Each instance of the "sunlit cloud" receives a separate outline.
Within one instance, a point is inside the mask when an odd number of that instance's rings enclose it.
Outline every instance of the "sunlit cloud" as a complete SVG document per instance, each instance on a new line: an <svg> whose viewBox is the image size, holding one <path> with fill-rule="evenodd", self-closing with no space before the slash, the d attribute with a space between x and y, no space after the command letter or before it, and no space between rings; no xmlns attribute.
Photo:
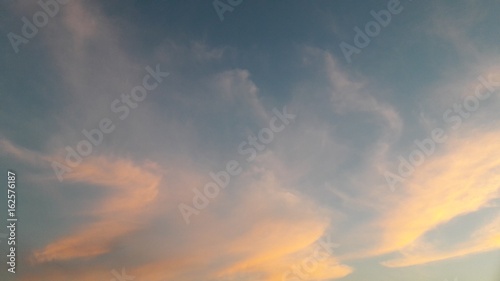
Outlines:
<svg viewBox="0 0 500 281"><path fill-rule="evenodd" d="M474 270L481 268L481 260L500 249L500 219L497 211L500 194L499 96L491 89L500 87L500 60L495 35L498 19L488 5L475 0L425 5L414 2L404 5L405 12L391 21L356 61L347 64L337 43L352 34L352 26L365 26L367 17L388 7L327 2L303 3L291 1L285 9L245 2L222 23L210 4L127 1L120 3L77 0L59 6L61 10L23 48L22 54L6 53L5 58L10 70L0 80L2 99L6 105L0 110L0 166L19 173L20 244L18 258L19 280L114 280L117 272L125 271L136 280L155 281L178 280L236 281L361 280L367 276L401 277L412 281L439 276L460 274L450 271L451 266L462 262ZM398 157L415 148L415 139L426 137L438 126L448 136L391 192L383 174L397 165ZM109 106L143 81L147 66L158 66L170 75L123 119ZM206 199L210 203L190 214L189 223L178 207L182 204L194 205L193 200L231 160L242 168L216 195ZM238 148L269 126L277 107L295 115L293 120L250 158ZM457 130L442 113L475 92L482 76L491 84L479 86L493 94L462 122ZM105 117L116 127L75 164L68 160L68 153L88 138L85 132L97 128ZM6 21L0 28L5 33L23 28L21 18L40 10L40 3L5 3ZM55 173L54 163L65 165L62 178ZM449 229L461 227L460 236Z"/></svg>
<svg viewBox="0 0 500 281"><path fill-rule="evenodd" d="M103 254L111 250L111 245L115 239L135 229L136 225L117 222L117 218L125 218L138 221L140 216L148 205L154 200L158 192L158 187L161 177L158 172L153 170L154 164L150 163L143 166L144 168L134 165L131 161L122 159L110 160L103 157L89 159L71 172L67 179L71 182L77 182L115 189L113 196L104 199L90 214L97 216L96 222L82 227L73 234L59 239L34 253L34 262L42 262L56 260L64 260L85 257L91 257Z"/></svg>
<svg viewBox="0 0 500 281"><path fill-rule="evenodd" d="M498 171L500 166L498 140L499 134L495 132L478 132L467 137L459 136L449 140L443 152L428 160L420 166L405 187L405 196L388 211L379 222L380 228L383 233L380 253L402 250L409 247L425 233L449 221L458 216L474 212L486 206L489 201L499 197L499 188L498 183L500 179ZM388 263L394 266L397 262Z"/></svg>

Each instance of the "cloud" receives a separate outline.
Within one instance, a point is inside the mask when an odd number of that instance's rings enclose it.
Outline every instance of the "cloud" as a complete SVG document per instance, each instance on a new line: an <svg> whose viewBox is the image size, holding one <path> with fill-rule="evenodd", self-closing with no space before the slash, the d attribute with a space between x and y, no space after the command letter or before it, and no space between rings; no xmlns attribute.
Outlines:
<svg viewBox="0 0 500 281"><path fill-rule="evenodd" d="M287 272L292 265L298 264L311 253L307 252L315 242L327 233L332 215L328 210L318 206L304 195L292 193L287 190L286 184L275 172L281 170L268 154L262 156L237 179L229 186L205 209L197 216L189 226L177 226L186 238L186 244L175 248L175 257L166 258L135 268L132 272L149 280L161 280L165 274L171 278L190 280L201 274L208 280L259 278L261 280L282 280L283 274ZM328 263L336 265L331 268L323 268L311 274L311 278L332 278L346 275L352 272L351 268L337 261L333 253ZM176 269L171 269L176 264Z"/></svg>
<svg viewBox="0 0 500 281"><path fill-rule="evenodd" d="M14 144L9 140L5 138L0 138L0 151L11 156L20 161L36 166L41 166L45 164L49 161L47 157L40 154L24 148L19 147Z"/></svg>
<svg viewBox="0 0 500 281"><path fill-rule="evenodd" d="M310 255L314 243L327 233L333 214L328 209L322 208L302 194L288 191L287 186L293 183L280 179L286 179L286 166L270 151L259 156L234 183L231 188L219 196L208 209L204 210L193 225L187 228L176 209L172 207L193 188L201 186L204 178L200 172L188 167L178 166L166 167L147 161L138 162L123 158L100 155L87 157L82 163L65 176L65 183L88 189L97 187L106 191L100 201L88 204L88 210L82 214L91 217L90 223L80 223L66 230L67 234L57 237L47 245L31 254L32 271L22 277L29 281L32 275L41 270L38 266L45 266L44 276L51 276L54 281L76 275L78 268L73 268L65 274L53 269L55 263L69 264L81 260L90 265L99 262L101 256L116 255L116 246L125 241L151 237L154 245L151 252L145 252L143 261L129 266L126 272L150 280L162 280L167 277L176 278L197 279L196 275L191 276L193 269L208 278L232 278L238 275L259 276L264 280L280 280L292 265L299 264ZM334 253L310 275L311 280L337 278L350 274L353 269L337 260ZM83 281L106 277L110 273L100 266L94 270L79 273ZM175 233L166 236L155 230L153 221L166 221L169 229L175 229ZM31 158L39 158L38 153L25 150ZM69 216L75 216L74 210L63 210ZM55 156L44 156L47 165ZM23 150L10 144L10 151ZM133 252L126 252L123 258L128 259ZM122 221L142 221L139 225ZM183 243L173 243L182 237Z"/></svg>
<svg viewBox="0 0 500 281"><path fill-rule="evenodd" d="M88 158L72 171L65 180L72 182L77 182L114 189L112 195L104 199L96 208L89 213L96 217L94 223L80 226L74 233L60 238L33 254L33 262L38 263L56 260L66 260L78 258L87 258L101 255L110 251L114 241L121 236L136 229L138 225L120 223L115 220L120 217L138 221L147 206L153 202L158 192L158 187L161 177L158 173L158 168L152 163L147 163L139 167L129 160L121 159L108 159L102 156Z"/></svg>
<svg viewBox="0 0 500 281"><path fill-rule="evenodd" d="M404 267L423 264L450 259L465 257L466 256L500 249L500 215L499 215L487 224L478 229L471 235L470 240L455 245L452 249L442 250L437 247L440 245L434 245L424 241L418 241L406 249L401 252L402 256L394 259L383 262L382 264L388 267Z"/></svg>
<svg viewBox="0 0 500 281"><path fill-rule="evenodd" d="M379 100L372 94L376 91L368 91L368 82L362 77L357 77L342 70L335 57L331 54L325 51L310 47L306 47L305 52L306 56L319 57L324 64L324 69L326 77L329 83L331 94L330 99L333 109L340 114L366 112L370 113L379 118L385 123L384 125L393 137L397 137L401 131L403 123L396 109L388 103Z"/></svg>
<svg viewBox="0 0 500 281"><path fill-rule="evenodd" d="M468 241L446 250L427 240L425 235L463 215L478 212L498 197L499 135L496 131L464 129L464 133L451 136L449 142L420 165L399 194L388 194L376 189L390 149L395 147L406 127L404 122L407 112L401 112L387 96L388 91L365 76L342 68L332 53L312 47L301 48L299 56L304 63L296 81L272 81L278 88L291 84L292 93L283 97L270 94L253 77L255 65L226 60L235 58L236 50L228 46L214 47L202 41L183 43L168 39L152 49L131 41L143 36L133 37L125 21L116 14L111 18L94 3L75 1L66 6L57 23L47 27L43 36L57 70L53 77L60 111L54 111L58 132L48 140L40 140L43 152L30 151L5 139L0 140L0 150L25 164L43 168L41 185L49 185L59 199L66 199L71 191L81 205L73 206L73 200L57 206L63 220L47 226L56 229L41 239L42 246L30 250L32 262L22 280L38 280L40 276L54 280L92 280L111 279L110 270L125 267L130 274L145 280L281 280L292 266L301 265L313 252L318 241L327 234L343 246L304 279L323 280L345 277L355 270L346 263L349 255L362 258L394 252L395 258L382 263L390 268L421 264L498 249L498 219L477 230ZM166 63L174 78L134 113L135 117L117 125L117 130L66 176L63 184L58 184L49 165L53 161L64 162L59 154L65 146L82 139L81 130L95 128L100 118L111 117L109 103L139 83L147 64ZM269 107L288 98L285 105L298 116L252 163L245 163L244 173L239 176L187 225L176 207L180 202L190 202L194 188L202 188L210 179L208 174L236 156L237 146L249 133L269 124ZM471 40L454 30L450 35L459 45L468 42L464 51L472 51ZM454 79L449 91L464 87ZM441 27L439 35L447 34L447 27Z"/></svg>
<svg viewBox="0 0 500 281"><path fill-rule="evenodd" d="M256 117L260 120L269 120L268 116L259 96L259 90L257 86L250 78L250 74L248 70L240 69L235 69L222 72L217 74L213 77L211 79L210 85L214 92L218 93L217 99L220 103L222 101L238 108L241 110L248 108L248 110L254 118Z"/></svg>
<svg viewBox="0 0 500 281"><path fill-rule="evenodd" d="M500 159L498 139L500 135L498 131L492 132L472 131L466 135L450 137L443 152L425 161L421 166L417 167L415 172L405 185L405 194L399 198L398 202L388 208L386 212L376 223L382 232L381 245L376 251L380 254L395 251L404 251L410 247L426 233L446 223L459 216L475 212L487 206L490 201L500 196L498 183L500 179L498 171L500 164ZM404 260L412 260L412 264L446 258L460 254L465 255L480 249L485 251L488 244L494 250L498 245L487 243L480 246L473 246L470 250L444 254L440 257L408 257ZM392 266L410 264L410 262L397 260L385 263ZM421 247L425 249L427 244L423 243Z"/></svg>

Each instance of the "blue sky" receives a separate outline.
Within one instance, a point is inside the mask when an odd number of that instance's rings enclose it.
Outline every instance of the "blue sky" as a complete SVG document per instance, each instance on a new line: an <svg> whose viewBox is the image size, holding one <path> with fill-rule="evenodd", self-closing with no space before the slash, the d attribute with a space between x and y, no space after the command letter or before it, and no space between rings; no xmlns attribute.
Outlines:
<svg viewBox="0 0 500 281"><path fill-rule="evenodd" d="M17 172L17 274L2 270L0 275L7 280L117 280L116 272L125 272L135 280L285 281L290 280L410 280L497 281L500 275L500 145L499 109L500 67L498 1L340 1L77 1L34 1L3 1L1 12L3 66L0 78L0 168ZM0 241L2 253L8 251L6 241ZM213 3L230 10L218 13ZM3 196L0 205L6 211L7 198ZM384 23L374 18L374 13L386 18ZM6 223L7 212L1 211L0 219ZM346 54L346 43L356 52Z"/></svg>

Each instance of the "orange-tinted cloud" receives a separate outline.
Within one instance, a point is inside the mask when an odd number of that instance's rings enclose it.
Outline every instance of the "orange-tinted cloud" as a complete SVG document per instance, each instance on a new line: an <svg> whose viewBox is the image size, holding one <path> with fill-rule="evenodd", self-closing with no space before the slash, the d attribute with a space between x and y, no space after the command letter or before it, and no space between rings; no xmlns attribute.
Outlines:
<svg viewBox="0 0 500 281"><path fill-rule="evenodd" d="M135 229L138 225L132 224L117 223L117 218L126 218L130 220L138 220L145 207L155 199L158 192L158 187L161 177L158 173L158 169L153 163L147 163L142 167L138 166L129 160L121 159L109 159L105 157L89 157L67 175L66 180L70 182L79 182L113 189L112 195L103 199L97 209L90 212L96 217L96 222L82 227L74 233L59 239L51 243L44 248L35 252L32 260L37 263L55 260L67 260L77 258L97 256L110 251L112 242L119 237Z"/></svg>
<svg viewBox="0 0 500 281"><path fill-rule="evenodd" d="M382 263L386 266L391 267L403 267L422 264L454 258L464 257L465 256L500 249L500 215L498 217L474 232L469 240L453 247L451 250L439 250L437 246L421 241L416 242L411 247L411 251L403 251L401 257L390 260Z"/></svg>
<svg viewBox="0 0 500 281"><path fill-rule="evenodd" d="M439 150L425 160L423 164L415 168L415 173L407 180L398 201L387 201L391 203L386 210L370 227L381 233L380 242L377 247L364 253L365 257L413 248L419 239L426 233L446 223L459 216L474 212L486 206L489 201L499 197L500 167L500 133L494 132L471 131L467 137L455 135L450 137L443 150ZM497 244L487 243L480 246L466 247L470 250L444 254L434 257L405 258L413 262L406 262L392 261L384 264L393 266L442 259L455 256L486 250L485 246L495 249ZM419 242L422 249L429 246L424 242Z"/></svg>
<svg viewBox="0 0 500 281"><path fill-rule="evenodd" d="M288 192L283 187L283 181L277 177L269 170L255 167L260 165L256 164L244 173L240 179L231 179L239 183L232 188L237 188L242 192L229 197L222 193L187 226L181 219L182 225L175 226L185 235L186 244L175 247L170 246L170 256L130 269L133 274L152 281L160 281L166 279L193 280L202 275L207 280L246 280L255 279L273 281L282 281L285 274L294 266L301 265L305 259L311 256L318 240L327 235L332 214L316 205L305 197ZM333 252L313 271L307 274L309 280L317 280L342 277L352 272L352 268L341 263ZM170 238L163 237L166 244ZM218 213L222 209L226 210L222 213Z"/></svg>

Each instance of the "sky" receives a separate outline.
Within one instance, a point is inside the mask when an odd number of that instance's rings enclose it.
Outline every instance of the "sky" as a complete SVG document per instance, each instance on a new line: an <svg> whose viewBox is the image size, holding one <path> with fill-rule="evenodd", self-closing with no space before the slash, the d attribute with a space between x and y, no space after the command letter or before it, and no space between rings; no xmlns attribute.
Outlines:
<svg viewBox="0 0 500 281"><path fill-rule="evenodd" d="M5 1L1 3L0 141L1 199L1 280L38 281L170 281L308 281L318 280L365 281L500 281L500 17L500 2L492 0L419 1L405 0L268 1L230 0L202 1L73 0ZM15 230L9 228L8 195L15 193Z"/></svg>

